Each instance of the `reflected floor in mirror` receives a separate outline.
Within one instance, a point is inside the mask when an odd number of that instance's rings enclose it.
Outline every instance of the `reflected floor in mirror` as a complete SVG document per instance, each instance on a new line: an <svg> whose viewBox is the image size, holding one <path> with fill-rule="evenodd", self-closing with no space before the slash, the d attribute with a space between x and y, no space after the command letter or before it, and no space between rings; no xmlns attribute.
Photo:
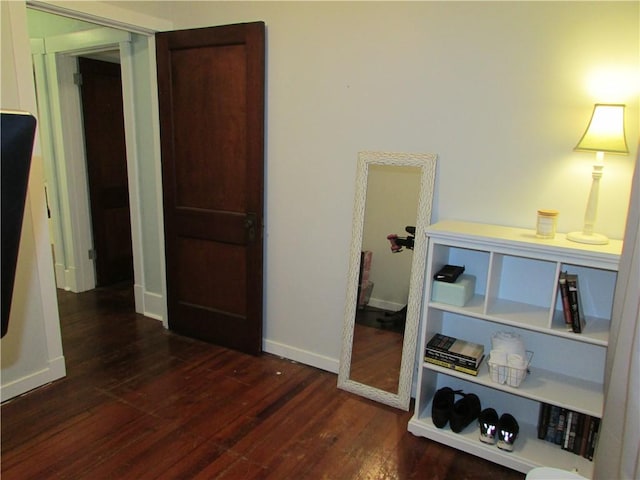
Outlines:
<svg viewBox="0 0 640 480"><path fill-rule="evenodd" d="M368 306L357 309L355 321L358 324L403 334L405 325L406 309L396 312Z"/></svg>
<svg viewBox="0 0 640 480"><path fill-rule="evenodd" d="M1 480L47 479L60 478L77 480L114 479L230 479L362 480L366 479L523 480L525 475L412 434L406 428L412 413L389 407L336 388L336 375L268 354L254 357L173 334L163 328L160 322L134 313L132 288L115 288L75 294L60 291L61 331L68 377L2 404Z"/></svg>
<svg viewBox="0 0 640 480"><path fill-rule="evenodd" d="M355 320L351 370L350 379L386 391L394 393L398 391L399 374L402 354L404 323L391 312L371 307L357 310Z"/></svg>

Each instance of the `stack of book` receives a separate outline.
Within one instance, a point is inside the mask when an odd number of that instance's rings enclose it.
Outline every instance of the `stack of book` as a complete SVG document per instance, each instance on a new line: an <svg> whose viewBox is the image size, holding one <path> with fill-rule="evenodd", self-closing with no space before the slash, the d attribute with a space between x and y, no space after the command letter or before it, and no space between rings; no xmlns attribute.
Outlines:
<svg viewBox="0 0 640 480"><path fill-rule="evenodd" d="M566 409L558 406L542 403L540 407L538 426L538 438L555 444L566 450L592 461L597 442L600 424L599 418Z"/></svg>
<svg viewBox="0 0 640 480"><path fill-rule="evenodd" d="M563 311L565 323L567 330L576 333L582 333L585 326L585 320L580 298L580 294L578 284L578 275L565 272L561 272L558 280L560 293L562 300Z"/></svg>
<svg viewBox="0 0 640 480"><path fill-rule="evenodd" d="M425 361L442 367L477 376L479 367L484 357L484 346L479 344L469 342L452 337L440 334L435 334L429 341L426 347L425 356Z"/></svg>

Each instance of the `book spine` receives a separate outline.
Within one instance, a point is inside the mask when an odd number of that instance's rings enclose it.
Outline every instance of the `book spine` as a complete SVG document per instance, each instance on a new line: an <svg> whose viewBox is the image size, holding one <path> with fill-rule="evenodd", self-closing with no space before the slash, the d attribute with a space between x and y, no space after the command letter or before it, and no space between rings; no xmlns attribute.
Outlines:
<svg viewBox="0 0 640 480"><path fill-rule="evenodd" d="M425 359L426 362L446 368L475 376L479 375L478 374L478 370L476 369L449 362L440 359L427 356Z"/></svg>
<svg viewBox="0 0 640 480"><path fill-rule="evenodd" d="M564 449L568 451L573 452L574 444L575 444L576 432L580 413L579 415L577 412L571 412L570 418L571 417L570 421L571 422L567 421L566 429L568 433L566 437L564 445Z"/></svg>
<svg viewBox="0 0 640 480"><path fill-rule="evenodd" d="M599 436L600 420L599 418L594 418L592 423L594 423L594 428L592 440L589 446L587 456L588 460L592 461Z"/></svg>
<svg viewBox="0 0 640 480"><path fill-rule="evenodd" d="M425 355L430 357L439 359L447 362L454 363L471 368L477 368L479 364L479 360L469 360L469 359L457 356L457 355L444 352L427 348Z"/></svg>
<svg viewBox="0 0 640 480"><path fill-rule="evenodd" d="M538 439L543 440L545 439L546 434L549 421L549 417L550 413L551 405L546 403L541 403L540 406L538 424L537 428L538 432Z"/></svg>
<svg viewBox="0 0 640 480"><path fill-rule="evenodd" d="M579 454L581 449L582 441L582 437L584 429L584 425L586 420L587 415L583 414L577 414L577 420L575 430L575 434L573 446L572 450L574 454Z"/></svg>
<svg viewBox="0 0 640 480"><path fill-rule="evenodd" d="M477 364L464 361L460 361L459 359L447 357L438 352L434 354L431 352L426 352L425 357L425 361L428 359L438 360L438 361L458 366L464 368L475 370L477 371L481 362L484 358L484 354L481 358Z"/></svg>
<svg viewBox="0 0 640 480"><path fill-rule="evenodd" d="M552 405L551 407L547 431L545 436L545 440L552 443L555 443L555 439L556 429L558 424L560 411L560 407L556 406L557 405Z"/></svg>
<svg viewBox="0 0 640 480"><path fill-rule="evenodd" d="M569 294L569 298L572 316L572 330L576 333L582 333L584 325L584 320L582 314L579 298L578 279L576 274L570 274L566 276Z"/></svg>
<svg viewBox="0 0 640 480"><path fill-rule="evenodd" d="M566 425L567 409L561 408L560 410L558 422L556 429L554 443L561 446L565 431Z"/></svg>
<svg viewBox="0 0 640 480"><path fill-rule="evenodd" d="M566 272L561 272L559 280L559 289L561 297L563 310L563 314L566 328L569 331L573 331L573 325L571 309L569 298L569 294L568 287L566 279Z"/></svg>
<svg viewBox="0 0 640 480"><path fill-rule="evenodd" d="M593 419L591 416L585 416L585 419L583 427L582 436L580 447L578 454L583 457L586 457L586 453L588 445L589 440L589 436Z"/></svg>
<svg viewBox="0 0 640 480"><path fill-rule="evenodd" d="M587 442L586 449L583 455L581 455L585 458L588 458L589 454L589 452L593 443L595 426L597 419L593 417L590 420L588 432L587 437Z"/></svg>
<svg viewBox="0 0 640 480"><path fill-rule="evenodd" d="M572 411L568 411L566 419L566 423L564 436L562 446L561 444L562 449L567 450L569 445L570 439L571 421L572 423L574 412Z"/></svg>

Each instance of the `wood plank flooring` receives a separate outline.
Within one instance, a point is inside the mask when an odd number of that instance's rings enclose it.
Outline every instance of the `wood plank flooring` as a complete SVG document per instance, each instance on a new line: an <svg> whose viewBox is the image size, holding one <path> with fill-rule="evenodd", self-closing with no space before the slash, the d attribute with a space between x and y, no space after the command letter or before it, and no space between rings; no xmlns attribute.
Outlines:
<svg viewBox="0 0 640 480"><path fill-rule="evenodd" d="M131 287L118 287L77 294L59 292L64 354L68 370L65 378L1 405L1 474L3 480L51 479L386 479L451 479L522 480L524 475L408 433L406 427L411 413L390 408L337 389L335 375L268 354L254 357L179 336L163 329L160 322L134 314Z"/></svg>

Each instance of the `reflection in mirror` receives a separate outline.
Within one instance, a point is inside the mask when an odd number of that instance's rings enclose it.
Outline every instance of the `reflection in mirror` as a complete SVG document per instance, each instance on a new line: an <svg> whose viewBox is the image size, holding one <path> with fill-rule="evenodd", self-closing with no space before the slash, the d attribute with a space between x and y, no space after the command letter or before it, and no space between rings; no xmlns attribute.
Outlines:
<svg viewBox="0 0 640 480"><path fill-rule="evenodd" d="M407 410L409 405L420 309L426 250L425 228L430 221L436 156L432 154L409 154L374 152L362 152L359 156L347 298L342 351L338 382L338 387L396 407Z"/></svg>
<svg viewBox="0 0 640 480"><path fill-rule="evenodd" d="M361 261L359 288L355 318L350 375L351 380L393 393L398 393L403 338L406 316L406 307L408 298L414 237L407 232L405 226L412 230L415 226L421 169L417 167L390 165L369 165L368 174L361 250L365 253Z"/></svg>

